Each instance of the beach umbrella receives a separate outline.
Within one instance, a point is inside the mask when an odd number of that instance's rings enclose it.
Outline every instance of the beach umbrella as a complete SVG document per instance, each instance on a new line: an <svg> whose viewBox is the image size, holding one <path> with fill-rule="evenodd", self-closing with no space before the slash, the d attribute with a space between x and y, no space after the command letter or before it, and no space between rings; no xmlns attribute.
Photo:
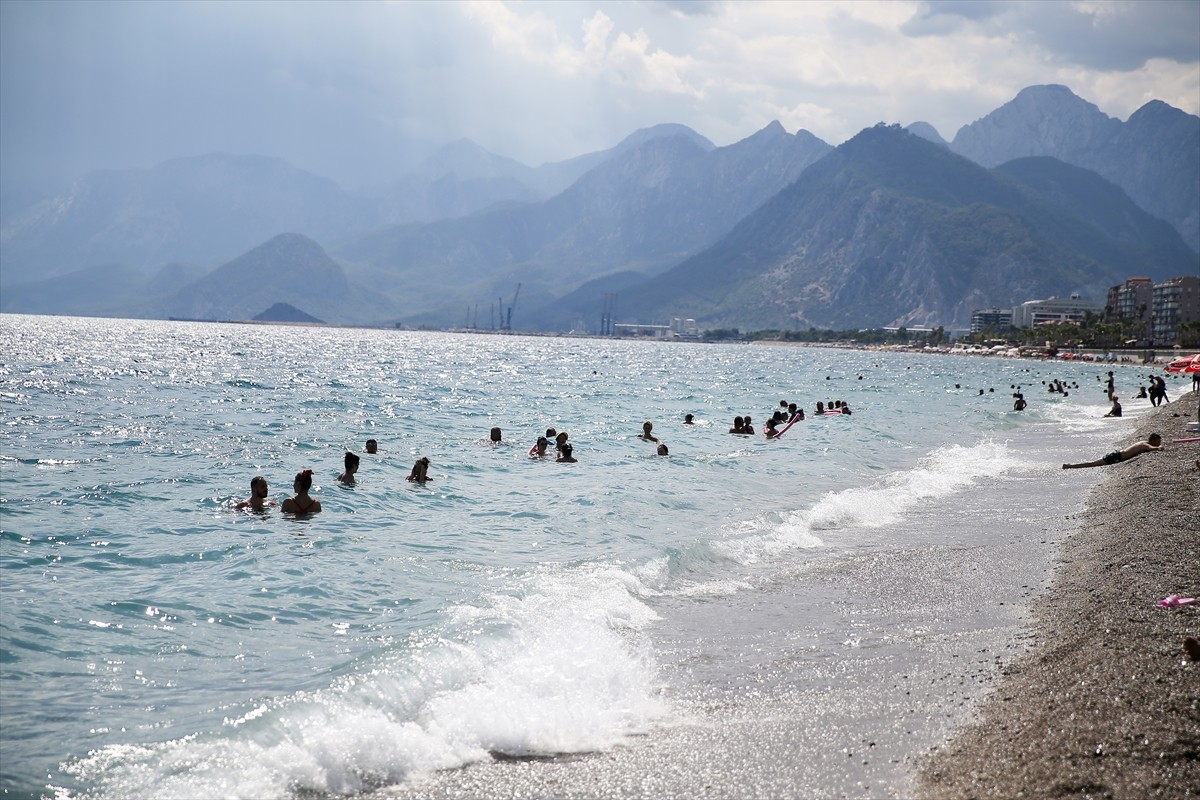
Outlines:
<svg viewBox="0 0 1200 800"><path fill-rule="evenodd" d="M1169 363L1164 368L1167 373L1187 374L1200 373L1200 354L1193 354L1193 355L1175 360Z"/></svg>

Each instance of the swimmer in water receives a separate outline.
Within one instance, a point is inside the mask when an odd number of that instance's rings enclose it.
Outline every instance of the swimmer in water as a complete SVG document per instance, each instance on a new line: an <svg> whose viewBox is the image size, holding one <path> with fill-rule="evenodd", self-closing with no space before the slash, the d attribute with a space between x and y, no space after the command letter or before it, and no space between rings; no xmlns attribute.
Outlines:
<svg viewBox="0 0 1200 800"><path fill-rule="evenodd" d="M638 438L648 441L655 442L659 441L652 433L653 424L649 421L643 423L642 429L643 429L641 434L639 434Z"/></svg>
<svg viewBox="0 0 1200 800"><path fill-rule="evenodd" d="M557 457L556 462L565 463L575 463L578 461L573 456L573 446L564 442L560 450L560 455Z"/></svg>
<svg viewBox="0 0 1200 800"><path fill-rule="evenodd" d="M281 507L282 512L304 515L322 512L321 501L309 497L309 490L311 490L313 470L304 470L295 476L293 488L295 495L284 500Z"/></svg>
<svg viewBox="0 0 1200 800"><path fill-rule="evenodd" d="M430 463L428 457L422 457L416 461L409 476L405 480L412 482L424 483L432 481L427 474Z"/></svg>
<svg viewBox="0 0 1200 800"><path fill-rule="evenodd" d="M377 454L378 450L378 445L376 440L372 438L367 440L365 444L365 451L369 454Z"/></svg>
<svg viewBox="0 0 1200 800"><path fill-rule="evenodd" d="M249 509L253 511L262 511L269 506L276 506L275 502L268 499L268 486L267 482L263 476L257 476L252 479L250 484L251 492L250 497L238 503L234 508L241 509Z"/></svg>
<svg viewBox="0 0 1200 800"><path fill-rule="evenodd" d="M529 454L532 457L540 458L546 456L549 443L546 437L540 436L531 450Z"/></svg>
<svg viewBox="0 0 1200 800"><path fill-rule="evenodd" d="M358 469L361 457L347 450L344 456L344 466L345 470L342 474L338 476L338 481L350 486L355 485L355 475Z"/></svg>

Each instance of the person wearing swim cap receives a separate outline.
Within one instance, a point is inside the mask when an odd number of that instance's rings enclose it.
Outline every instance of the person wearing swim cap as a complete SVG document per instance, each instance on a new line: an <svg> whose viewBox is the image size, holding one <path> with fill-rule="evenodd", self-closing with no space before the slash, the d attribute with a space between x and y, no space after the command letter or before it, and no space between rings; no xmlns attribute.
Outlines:
<svg viewBox="0 0 1200 800"><path fill-rule="evenodd" d="M293 486L296 495L284 500L281 507L282 512L304 515L322 512L320 501L310 497L309 492L312 485L313 470L304 470L296 474Z"/></svg>

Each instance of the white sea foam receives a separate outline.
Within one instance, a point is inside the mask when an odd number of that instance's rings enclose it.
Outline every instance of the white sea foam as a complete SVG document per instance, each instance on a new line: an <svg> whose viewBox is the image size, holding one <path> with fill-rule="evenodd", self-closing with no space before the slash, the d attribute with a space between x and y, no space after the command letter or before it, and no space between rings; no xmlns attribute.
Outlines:
<svg viewBox="0 0 1200 800"><path fill-rule="evenodd" d="M323 690L298 694L255 705L225 722L222 730L159 744L107 746L63 767L80 785L94 787L80 797L152 796L165 799L202 797L285 798L299 790L342 795L489 758L491 754L526 755L580 752L606 748L645 728L667 711L655 678L655 663L635 634L657 617L639 598L647 591L634 576L614 567L591 565L577 568L545 568L525 579L523 593L496 595L476 605L459 605L439 633L380 654Z"/></svg>
<svg viewBox="0 0 1200 800"><path fill-rule="evenodd" d="M775 521L772 514L756 519L749 527L757 532L714 543L713 549L742 564L756 563L792 550L822 547L823 539L841 531L892 525L902 519L920 504L945 497L975 484L979 479L996 477L1021 464L1005 445L989 441L970 447L954 445L934 451L911 469L892 473L871 485L827 493L810 508L795 511Z"/></svg>

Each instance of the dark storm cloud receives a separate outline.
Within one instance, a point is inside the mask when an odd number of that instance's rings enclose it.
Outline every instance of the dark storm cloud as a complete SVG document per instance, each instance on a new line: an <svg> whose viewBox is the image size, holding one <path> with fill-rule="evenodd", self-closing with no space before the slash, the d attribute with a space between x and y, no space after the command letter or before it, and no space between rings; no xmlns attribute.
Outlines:
<svg viewBox="0 0 1200 800"><path fill-rule="evenodd" d="M1139 0L1135 2L1072 3L1059 0L1028 2L1000 2L961 0L930 0L921 4L919 10L901 29L910 36L943 36L971 28L991 36L1013 36L1041 47L1051 60L1068 62L1092 69L1122 71L1137 70L1152 59L1161 58L1185 64L1196 63L1200 49L1200 3L1195 0Z"/></svg>

